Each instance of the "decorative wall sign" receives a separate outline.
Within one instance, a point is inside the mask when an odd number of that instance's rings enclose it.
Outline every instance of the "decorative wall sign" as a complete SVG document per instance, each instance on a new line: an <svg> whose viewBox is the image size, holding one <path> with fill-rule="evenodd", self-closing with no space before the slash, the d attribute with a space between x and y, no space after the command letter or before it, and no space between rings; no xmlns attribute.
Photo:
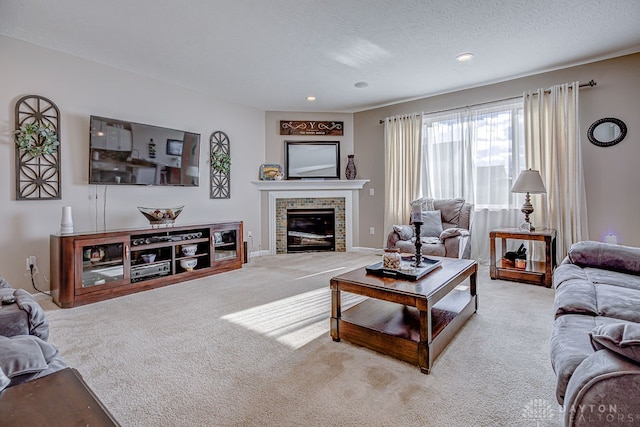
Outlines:
<svg viewBox="0 0 640 427"><path fill-rule="evenodd" d="M210 199L226 199L230 198L230 142L228 137L223 131L214 131L210 138L210 159L211 163L210 172Z"/></svg>
<svg viewBox="0 0 640 427"><path fill-rule="evenodd" d="M26 150L22 150L16 147L15 152L16 178L16 200L61 200L60 145L57 145L55 151L34 156ZM35 95L27 95L17 101L15 108L15 124L16 130L27 124L36 124L47 127L55 132L59 141L60 129L60 113L58 107L50 100L44 97ZM41 136L37 144L43 145L45 138Z"/></svg>
<svg viewBox="0 0 640 427"><path fill-rule="evenodd" d="M340 121L280 121L280 135L323 135L340 136L344 134L344 122Z"/></svg>

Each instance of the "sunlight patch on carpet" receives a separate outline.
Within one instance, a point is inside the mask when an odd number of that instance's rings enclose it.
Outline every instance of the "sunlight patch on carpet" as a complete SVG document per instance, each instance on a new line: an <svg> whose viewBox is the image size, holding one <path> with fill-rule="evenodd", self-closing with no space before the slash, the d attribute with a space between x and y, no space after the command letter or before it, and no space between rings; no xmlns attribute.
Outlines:
<svg viewBox="0 0 640 427"><path fill-rule="evenodd" d="M329 322L331 303L330 289L328 287L297 295L223 316L222 319L263 335L275 339L293 349L298 349L324 334L328 335L330 328ZM342 292L341 305L343 311L365 299L364 297Z"/></svg>
<svg viewBox="0 0 640 427"><path fill-rule="evenodd" d="M347 267L339 267L333 269L327 270L320 272L311 274L304 276L299 277L293 280L302 280L308 278L310 278L316 276L334 272L345 269Z"/></svg>

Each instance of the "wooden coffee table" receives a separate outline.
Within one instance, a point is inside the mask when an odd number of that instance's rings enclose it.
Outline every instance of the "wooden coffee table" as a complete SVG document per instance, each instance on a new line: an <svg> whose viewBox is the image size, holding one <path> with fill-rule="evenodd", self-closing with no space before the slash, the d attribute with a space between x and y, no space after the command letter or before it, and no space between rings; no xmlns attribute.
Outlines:
<svg viewBox="0 0 640 427"><path fill-rule="evenodd" d="M0 426L81 426L104 427L116 427L121 426L84 381L79 372L71 368L66 368L43 377L5 389L0 396Z"/></svg>
<svg viewBox="0 0 640 427"><path fill-rule="evenodd" d="M428 374L435 359L465 323L477 309L477 261L448 258L436 258L442 260L441 266L417 281L411 281L368 274L363 267L332 278L330 282L332 304L331 313L331 336L334 341L345 340L397 358L419 366L423 373ZM342 312L341 308L341 291L356 294L369 298ZM462 284L468 278L468 284Z"/></svg>

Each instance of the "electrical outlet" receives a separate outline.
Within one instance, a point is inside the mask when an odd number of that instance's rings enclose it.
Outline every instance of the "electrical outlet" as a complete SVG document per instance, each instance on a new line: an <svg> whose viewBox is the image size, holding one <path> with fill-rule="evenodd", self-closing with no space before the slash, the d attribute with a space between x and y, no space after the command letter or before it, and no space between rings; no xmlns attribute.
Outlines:
<svg viewBox="0 0 640 427"><path fill-rule="evenodd" d="M369 194L370 196L374 196L375 195L375 191L374 188L369 188Z"/></svg>
<svg viewBox="0 0 640 427"><path fill-rule="evenodd" d="M248 231L247 234L248 237L251 238L252 238L252 231Z"/></svg>
<svg viewBox="0 0 640 427"><path fill-rule="evenodd" d="M370 227L369 231L370 233L370 235L374 235L375 233L375 229L374 227Z"/></svg>
<svg viewBox="0 0 640 427"><path fill-rule="evenodd" d="M31 267L32 264L34 268L34 270L37 266L37 261L36 256L30 256L26 258L26 270L29 271L30 271Z"/></svg>

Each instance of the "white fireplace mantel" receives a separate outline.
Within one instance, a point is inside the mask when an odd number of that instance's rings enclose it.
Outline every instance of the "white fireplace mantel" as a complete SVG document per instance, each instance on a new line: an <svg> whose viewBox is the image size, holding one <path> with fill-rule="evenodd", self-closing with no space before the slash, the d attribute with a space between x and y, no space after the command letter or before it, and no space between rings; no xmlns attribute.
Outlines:
<svg viewBox="0 0 640 427"><path fill-rule="evenodd" d="M260 191L270 191L321 190L359 190L363 188L366 183L371 181L367 179L353 180L308 180L285 180L277 181L275 180L251 181Z"/></svg>
<svg viewBox="0 0 640 427"><path fill-rule="evenodd" d="M307 198L340 197L345 199L345 214L346 250L349 251L353 248L353 218L353 191L360 190L370 180L283 180L281 181L252 181L253 184L257 186L260 191L267 191L269 202L268 208L269 234L269 254L276 254L276 201L279 199L294 198Z"/></svg>

